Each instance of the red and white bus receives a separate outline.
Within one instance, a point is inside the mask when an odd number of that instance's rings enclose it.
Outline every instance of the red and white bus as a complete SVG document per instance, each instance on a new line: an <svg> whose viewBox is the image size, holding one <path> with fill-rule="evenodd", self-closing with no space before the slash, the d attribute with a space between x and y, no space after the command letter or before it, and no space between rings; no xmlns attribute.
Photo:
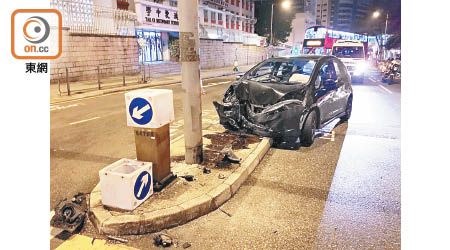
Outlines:
<svg viewBox="0 0 450 250"><path fill-rule="evenodd" d="M306 29L305 34L305 38L303 44L303 54L329 55L333 54L332 53L333 44L338 40L342 39L346 40L350 40L361 41L364 45L366 53L365 57L367 58L368 44L368 36L355 33L339 31L331 29L325 26L315 25L317 26L312 26Z"/></svg>

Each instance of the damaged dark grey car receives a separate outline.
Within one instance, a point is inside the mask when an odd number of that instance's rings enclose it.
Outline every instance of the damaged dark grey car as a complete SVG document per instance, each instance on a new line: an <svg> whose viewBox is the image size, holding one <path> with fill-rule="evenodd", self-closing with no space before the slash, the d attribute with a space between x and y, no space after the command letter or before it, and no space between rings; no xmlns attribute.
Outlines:
<svg viewBox="0 0 450 250"><path fill-rule="evenodd" d="M301 145L310 146L313 142L316 129L321 128L334 119L339 118L344 121L349 119L351 114L353 94L350 76L345 66L338 58L331 56L305 56L282 58L272 58L259 63L228 88L224 95L222 105L214 100L214 104L220 118L220 123L229 130L236 130L274 138L275 144L282 147L297 147Z"/></svg>

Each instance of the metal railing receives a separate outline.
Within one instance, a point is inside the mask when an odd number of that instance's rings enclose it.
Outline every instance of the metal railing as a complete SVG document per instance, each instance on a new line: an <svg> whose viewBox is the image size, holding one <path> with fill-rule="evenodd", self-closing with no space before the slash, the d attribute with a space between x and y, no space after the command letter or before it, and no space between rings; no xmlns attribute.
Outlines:
<svg viewBox="0 0 450 250"><path fill-rule="evenodd" d="M50 3L51 8L57 9L61 12L63 19L63 27L69 27L69 32L74 33L105 35L112 35L133 36L134 34L135 22L137 18L135 13L129 11L102 6L93 5L91 0L51 0Z"/></svg>
<svg viewBox="0 0 450 250"><path fill-rule="evenodd" d="M74 68L67 67L58 69L57 78L59 95L70 95L74 93L80 93L98 90L102 90L119 87L142 84L150 84L153 77L161 75L151 71L151 65L121 64L123 65L107 66L93 66L83 71L86 76L96 76L88 80L80 80L79 73L81 71L74 71Z"/></svg>

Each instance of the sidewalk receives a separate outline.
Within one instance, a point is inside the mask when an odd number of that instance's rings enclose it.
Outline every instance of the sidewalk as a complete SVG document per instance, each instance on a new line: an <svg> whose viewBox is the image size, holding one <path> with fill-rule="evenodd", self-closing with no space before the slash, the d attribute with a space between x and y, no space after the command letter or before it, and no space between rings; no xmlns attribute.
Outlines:
<svg viewBox="0 0 450 250"><path fill-rule="evenodd" d="M252 135L235 135L228 132L216 121L208 127L204 125L203 136L203 150L204 162L200 164L184 164L185 151L184 144L184 136L171 141L171 169L178 177L160 192L154 194L133 211L124 211L102 206L100 185L96 186L90 194L90 210L89 217L100 234L115 235L142 234L159 231L163 229L183 224L217 209L234 195L247 178L253 171L270 148L271 140ZM223 160L223 154L219 153L224 147L231 148L234 154L241 159L239 163L232 163ZM181 176L194 175L194 181L187 181ZM205 167L209 169L209 173L204 171ZM226 214L228 212L220 210Z"/></svg>
<svg viewBox="0 0 450 250"><path fill-rule="evenodd" d="M164 75L160 75L147 80L147 83L142 83L141 79L142 75L126 76L126 84L124 87L122 76L109 77L101 79L101 90L98 89L98 84L96 80L80 81L70 82L70 88L71 96L67 95L66 81L61 81L60 87L58 83L50 85L50 103L55 104L62 102L107 94L117 92L137 89L149 87L162 86L181 82L181 74L177 73L178 74ZM203 70L201 72L201 76L203 80L211 78L244 73L254 66L254 65L239 66L239 72L234 72L232 67L228 67Z"/></svg>

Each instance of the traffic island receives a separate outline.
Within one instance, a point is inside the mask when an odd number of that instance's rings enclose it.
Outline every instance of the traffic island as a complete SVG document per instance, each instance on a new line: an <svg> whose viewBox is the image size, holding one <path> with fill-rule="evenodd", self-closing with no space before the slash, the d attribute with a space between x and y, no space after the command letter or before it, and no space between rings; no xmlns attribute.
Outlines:
<svg viewBox="0 0 450 250"><path fill-rule="evenodd" d="M143 234L159 231L163 229L183 224L208 213L218 208L233 196L259 163L271 146L271 139L258 137L253 135L234 134L226 131L218 124L203 131L203 140L204 160L202 164L185 164L184 159L184 138L180 138L171 142L171 168L177 178L161 191L155 193L138 207L132 211L120 210L102 205L100 185L96 186L91 193L89 206L90 210L89 217L100 234L115 235ZM230 152L234 156L230 158Z"/></svg>

